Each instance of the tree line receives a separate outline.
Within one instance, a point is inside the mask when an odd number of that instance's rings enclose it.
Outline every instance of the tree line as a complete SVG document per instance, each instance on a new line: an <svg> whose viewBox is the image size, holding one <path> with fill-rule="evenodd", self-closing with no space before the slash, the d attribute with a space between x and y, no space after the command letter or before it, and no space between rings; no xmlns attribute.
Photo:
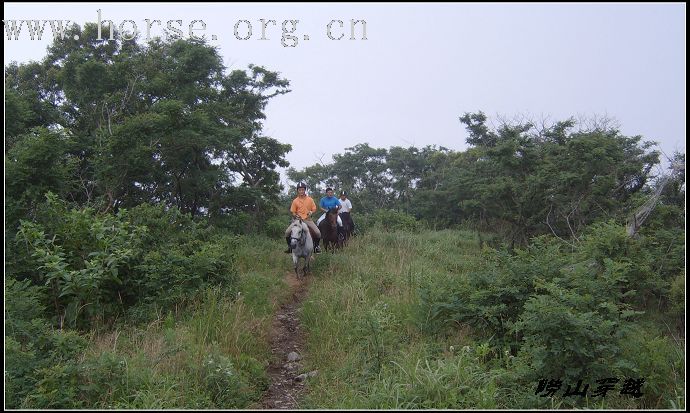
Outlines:
<svg viewBox="0 0 690 413"><path fill-rule="evenodd" d="M88 23L81 34L75 26L63 41L55 41L42 61L23 64L10 63L5 69L6 138L5 142L8 227L16 229L19 218L32 217L48 190L77 205L91 205L104 212L146 203L174 206L193 216L205 215L217 219L234 212L243 211L260 215L267 204L274 203L280 189L276 168L288 166L285 156L292 147L262 134L263 110L272 98L289 92L289 81L263 67L250 65L248 70L233 70L226 74L222 59L215 48L195 40L154 41L143 47L134 40L96 41L97 27ZM77 32L81 40L71 40Z"/></svg>
<svg viewBox="0 0 690 413"><path fill-rule="evenodd" d="M359 205L359 211L390 209L410 214L439 228L466 225L485 231L496 232L512 245L526 245L531 237L544 234L551 234L568 241L578 240L587 225L604 218L622 218L638 205L656 184L661 152L654 150L656 143L643 141L641 136L625 136L608 121L578 122L573 118L546 126L526 121L504 122L492 129L485 113L464 113L459 119L467 128L469 149L460 152L430 145L423 148L409 147L373 148L366 143L347 148L345 153L335 155L331 164L320 163L298 170L289 168L288 177L294 181L303 181L316 191L328 186L348 189ZM676 170L672 185L666 189L667 199L678 205L684 186L684 176ZM676 154L674 160L684 164L684 154Z"/></svg>

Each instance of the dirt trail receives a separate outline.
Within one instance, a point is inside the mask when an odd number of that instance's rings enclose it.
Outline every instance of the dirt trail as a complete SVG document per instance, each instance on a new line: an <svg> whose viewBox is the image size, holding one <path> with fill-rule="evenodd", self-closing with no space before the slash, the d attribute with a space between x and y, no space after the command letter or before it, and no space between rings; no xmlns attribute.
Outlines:
<svg viewBox="0 0 690 413"><path fill-rule="evenodd" d="M290 272L285 274L285 280L292 292L290 301L281 305L274 318L270 334L270 345L274 357L268 368L268 373L271 383L265 396L258 404L257 409L297 409L300 396L304 389L304 385L307 380L304 374L300 375L302 368L300 363L305 343L305 334L300 324L299 315L301 304L306 295L310 276L298 280L294 273Z"/></svg>

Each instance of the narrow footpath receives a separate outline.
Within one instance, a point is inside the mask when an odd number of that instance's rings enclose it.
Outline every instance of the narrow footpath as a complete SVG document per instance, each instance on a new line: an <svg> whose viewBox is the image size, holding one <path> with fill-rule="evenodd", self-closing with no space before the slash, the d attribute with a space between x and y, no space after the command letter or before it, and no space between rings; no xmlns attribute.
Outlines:
<svg viewBox="0 0 690 413"><path fill-rule="evenodd" d="M285 274L285 280L292 292L290 301L281 305L274 318L270 334L270 343L273 356L272 361L267 370L270 380L270 386L263 399L257 403L259 409L298 409L300 396L309 377L314 377L319 371L307 372L300 372L304 369L301 363L305 341L305 334L302 329L299 317L302 302L306 296L310 277L298 279L292 271Z"/></svg>

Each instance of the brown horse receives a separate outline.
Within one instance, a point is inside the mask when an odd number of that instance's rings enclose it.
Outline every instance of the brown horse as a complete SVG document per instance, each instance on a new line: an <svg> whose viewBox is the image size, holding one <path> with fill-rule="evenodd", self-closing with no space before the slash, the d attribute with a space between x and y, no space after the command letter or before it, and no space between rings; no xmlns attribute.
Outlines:
<svg viewBox="0 0 690 413"><path fill-rule="evenodd" d="M343 226L343 243L346 243L353 234L354 230L354 222L353 222L349 212L341 212L340 216Z"/></svg>
<svg viewBox="0 0 690 413"><path fill-rule="evenodd" d="M337 222L338 214L336 208L329 209L324 218L319 225L319 229L321 233L321 237L325 250L331 249L332 251L342 246L338 236L338 231Z"/></svg>

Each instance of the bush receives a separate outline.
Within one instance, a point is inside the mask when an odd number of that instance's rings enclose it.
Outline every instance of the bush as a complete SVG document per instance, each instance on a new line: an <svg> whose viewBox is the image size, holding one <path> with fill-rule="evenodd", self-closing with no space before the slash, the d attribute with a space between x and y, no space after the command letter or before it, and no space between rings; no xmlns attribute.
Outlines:
<svg viewBox="0 0 690 413"><path fill-rule="evenodd" d="M48 326L44 319L45 315L45 307L44 303L46 300L45 287L31 285L31 280L18 281L11 277L5 277L5 337L11 337L24 346L26 346L47 330Z"/></svg>
<svg viewBox="0 0 690 413"><path fill-rule="evenodd" d="M529 298L514 329L524 337L517 361L526 367L520 376L528 383L534 383L541 378L562 378L565 382L574 383L581 379L592 378L598 379L608 377L621 366L614 365L620 353L620 342L628 326L619 314L619 308L614 304L605 302L593 303L586 297L553 284L545 286L546 293Z"/></svg>
<svg viewBox="0 0 690 413"><path fill-rule="evenodd" d="M224 409L245 408L252 402L259 400L263 392L267 387L267 379L262 365L255 359L241 355L235 363L228 357L216 353L208 355L202 363L201 370L201 378L204 388L210 395L215 407Z"/></svg>
<svg viewBox="0 0 690 413"><path fill-rule="evenodd" d="M421 228L420 224L414 216L403 212L392 210L378 210L372 214L362 215L355 215L353 218L357 231L362 233L374 227L379 230L390 231L415 231Z"/></svg>
<svg viewBox="0 0 690 413"><path fill-rule="evenodd" d="M515 255L502 251L487 249L483 251L483 263L465 278L459 278L454 286L450 286L445 297L435 296L433 303L423 300L422 304L430 310L431 331L437 330L441 327L458 323L467 323L481 331L486 331L488 336L493 335L496 343L501 347L505 345L517 346L516 339L512 334L513 325L518 319L529 297L534 294L536 285L540 282L546 282L558 277L562 268L570 261L570 257L562 252L562 245L549 237L535 238L532 245L525 250L517 250Z"/></svg>
<svg viewBox="0 0 690 413"><path fill-rule="evenodd" d="M95 358L89 358L82 362L75 360L66 361L44 368L39 371L41 378L38 382L36 387L24 400L22 407L34 409L72 409L106 407L112 400L122 396L128 389L127 384L126 364L124 360L111 353L104 353Z"/></svg>
<svg viewBox="0 0 690 413"><path fill-rule="evenodd" d="M42 213L40 222L21 221L16 241L26 247L23 252L34 266L33 273L16 275L32 279L35 284L48 286L46 304L50 304L55 324L87 329L94 321L113 317L120 313L122 296L130 287L130 265L137 258L145 228L133 226L116 216L96 214L92 209L68 209L65 203L52 194L48 194L46 203L41 206Z"/></svg>
<svg viewBox="0 0 690 413"><path fill-rule="evenodd" d="M79 382L77 364L87 345L87 340L75 332L65 331L51 331L46 328L39 335L32 337L30 342L25 345L21 345L12 338L6 337L6 396L11 391L7 406L13 408L77 408L81 405L75 398L79 391L75 388Z"/></svg>
<svg viewBox="0 0 690 413"><path fill-rule="evenodd" d="M671 284L670 291L670 307L669 314L677 320L679 321L683 319L685 312L685 277L682 275L675 277L675 278Z"/></svg>
<svg viewBox="0 0 690 413"><path fill-rule="evenodd" d="M216 237L210 242L193 241L182 245L171 245L164 249L152 251L145 255L140 265L135 268L142 274L134 284L139 296L143 298L145 303L152 303L168 309L194 295L208 286L222 285L227 288L236 285L238 273L235 265L238 240L232 236Z"/></svg>
<svg viewBox="0 0 690 413"><path fill-rule="evenodd" d="M182 244L190 241L194 239L205 239L206 235L203 230L200 224L194 221L189 214L185 214L176 207L168 208L163 205L142 204L127 210L121 210L120 213L123 218L132 225L139 227L145 227L146 231L142 236L142 247L147 251L163 249L169 244Z"/></svg>
<svg viewBox="0 0 690 413"><path fill-rule="evenodd" d="M226 230L233 234L244 234L248 232L247 230L250 226L251 220L251 214L244 212L238 211L231 214L224 214L211 217L210 224L219 229Z"/></svg>
<svg viewBox="0 0 690 413"><path fill-rule="evenodd" d="M642 402L643 408L664 409L677 408L683 409L683 405L673 407L672 402L676 402L677 396L683 397L684 393L685 367L684 349L681 343L674 343L672 339L655 334L640 328L634 328L623 339L621 359L626 360L626 365L621 370L621 374L627 377L644 378Z"/></svg>
<svg viewBox="0 0 690 413"><path fill-rule="evenodd" d="M79 409L85 407L78 397L79 391L78 387L79 383L78 369L76 363L69 363L65 364L60 364L45 368L39 371L41 378L38 382L36 387L22 402L21 408L28 409Z"/></svg>
<svg viewBox="0 0 690 413"><path fill-rule="evenodd" d="M30 280L18 281L11 278L6 278L5 370L6 374L5 382L6 406L12 408L20 408L27 396L35 393L38 386L46 386L46 374L51 375L58 374L57 370L50 370L51 366L59 365L61 374L67 374L68 367L81 357L88 341L76 332L61 330L52 330L44 317L43 288L30 285ZM64 406L57 396L49 401L34 401L41 406Z"/></svg>
<svg viewBox="0 0 690 413"><path fill-rule="evenodd" d="M639 242L627 237L623 227L612 223L603 223L593 227L575 248L566 249L561 241L546 237L534 238L529 248L513 253L485 250L483 263L466 278L460 278L446 293L433 295L434 302L428 302L432 294L422 295L422 306L431 309L431 322L439 328L453 323L467 324L491 339L490 344L500 352L506 348L515 358L515 380L530 387L540 378L560 378L574 383L581 379L610 377L613 372L623 371L629 364L621 357L623 340L632 326L633 318L643 313L634 310L638 286L647 289L656 284L649 270L649 257L640 250Z"/></svg>
<svg viewBox="0 0 690 413"><path fill-rule="evenodd" d="M40 206L40 219L36 222L22 221L16 237L15 251L19 256L12 259L10 272L17 278L30 280L34 285L45 286L44 294L39 297L42 305L34 308L48 308L47 314L55 325L86 329L99 323L112 321L133 305L139 305L169 308L186 300L208 285L222 285L231 288L237 281L236 256L238 240L232 236L214 234L212 229L203 226L175 208L167 209L161 206L141 205L129 211L122 209L117 215L99 214L89 208L71 209L54 195L49 194L45 203Z"/></svg>
<svg viewBox="0 0 690 413"><path fill-rule="evenodd" d="M266 223L264 229L264 233L268 236L273 239L280 239L284 237L285 231L289 224L288 218L284 217L271 217Z"/></svg>
<svg viewBox="0 0 690 413"><path fill-rule="evenodd" d="M83 405L93 408L105 408L114 400L128 396L132 388L137 388L138 383L130 382L125 359L113 353L108 352L104 352L95 357L89 358L79 366L79 387L80 391L79 396L82 401Z"/></svg>
<svg viewBox="0 0 690 413"><path fill-rule="evenodd" d="M38 380L35 371L44 364L33 347L23 346L12 337L5 336L5 407L11 409L16 409L20 407L22 401L34 388Z"/></svg>

